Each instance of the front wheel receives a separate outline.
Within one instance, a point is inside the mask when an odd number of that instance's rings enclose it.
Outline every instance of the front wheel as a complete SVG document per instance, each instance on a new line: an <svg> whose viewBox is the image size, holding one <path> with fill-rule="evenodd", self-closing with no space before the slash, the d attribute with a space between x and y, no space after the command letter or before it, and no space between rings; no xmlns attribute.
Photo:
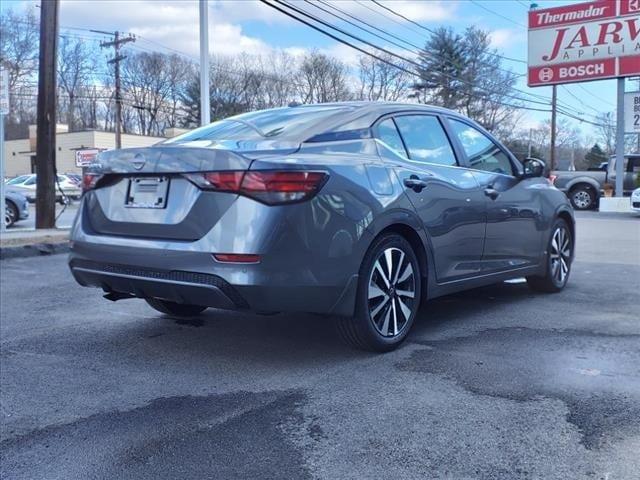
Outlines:
<svg viewBox="0 0 640 480"><path fill-rule="evenodd" d="M161 313L182 317L192 317L198 315L204 311L207 307L203 306L182 304L165 300L151 298L147 298L146 301L150 306Z"/></svg>
<svg viewBox="0 0 640 480"><path fill-rule="evenodd" d="M546 272L544 276L533 276L527 277L527 281L530 288L536 291L551 293L560 292L565 286L569 277L573 255L573 248L574 242L567 224L564 220L558 219L554 224L550 240L547 249L547 253Z"/></svg>
<svg viewBox="0 0 640 480"><path fill-rule="evenodd" d="M421 296L421 278L418 260L413 248L405 238L395 233L387 233L376 239L365 256L360 270L355 315L350 318L340 318L337 322L338 331L347 343L359 349L381 352L393 350L399 346L406 337L413 323L419 307Z"/></svg>
<svg viewBox="0 0 640 480"><path fill-rule="evenodd" d="M5 207L5 215L4 220L6 228L10 227L18 220L19 214L17 207L10 201L6 200Z"/></svg>

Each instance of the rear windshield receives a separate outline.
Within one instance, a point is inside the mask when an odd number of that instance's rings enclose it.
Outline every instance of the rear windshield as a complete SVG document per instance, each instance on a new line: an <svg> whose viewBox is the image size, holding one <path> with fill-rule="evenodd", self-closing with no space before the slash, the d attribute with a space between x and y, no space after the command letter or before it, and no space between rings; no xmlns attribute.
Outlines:
<svg viewBox="0 0 640 480"><path fill-rule="evenodd" d="M352 107L342 106L319 106L305 106L278 108L247 113L238 115L212 123L163 142L163 144L182 143L203 140L213 141L244 140L260 140L276 138L284 136L290 137L300 133L322 120L338 113L352 110Z"/></svg>
<svg viewBox="0 0 640 480"><path fill-rule="evenodd" d="M24 175L12 179L7 182L8 185L14 185L20 183L21 183L29 177L29 175Z"/></svg>

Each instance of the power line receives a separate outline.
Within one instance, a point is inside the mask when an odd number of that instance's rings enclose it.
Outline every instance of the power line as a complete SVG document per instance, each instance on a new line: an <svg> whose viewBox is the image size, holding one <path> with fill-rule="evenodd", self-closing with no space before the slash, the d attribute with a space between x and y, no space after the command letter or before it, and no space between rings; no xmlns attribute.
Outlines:
<svg viewBox="0 0 640 480"><path fill-rule="evenodd" d="M487 7L486 7L479 2L475 0L470 0L471 2L472 3L486 11L493 14L494 15L506 20L518 26L522 27L527 28L524 24L518 22L506 16L492 10Z"/></svg>
<svg viewBox="0 0 640 480"><path fill-rule="evenodd" d="M339 42L351 47L384 63L417 77L421 78L419 74L380 57L331 33L326 31L319 27L283 9L274 4L268 3L268 0L259 0L263 3L298 21L323 34ZM520 106L493 100L498 104L518 109L523 109L535 111L543 111L547 112L550 110L524 106ZM363 42L373 47L386 52L391 53L386 50L369 43L370 42L363 41ZM505 95L505 96L523 101L521 98ZM292 9L297 10L289 5L286 6ZM395 58L400 56L392 54ZM402 57L399 58L406 60Z"/></svg>
<svg viewBox="0 0 640 480"><path fill-rule="evenodd" d="M490 9L481 4L476 0L469 0L473 3L479 7L500 18L505 19L527 30L527 26L518 22L517 22L512 19ZM598 99L604 103L611 105L609 102L604 101L598 97L592 94L581 85L578 84L577 86L590 95ZM570 91L568 86L564 86L565 91L582 104L584 103L577 97L572 93ZM587 107L599 113L598 110L589 106ZM518 1L521 5L526 6L523 1ZM571 108L572 110L576 110L572 107ZM373 1L377 3L376 0Z"/></svg>
<svg viewBox="0 0 640 480"><path fill-rule="evenodd" d="M416 55L424 54L428 53L420 47L396 35L388 33L369 23L334 6L330 5L323 0L317 0L327 6L346 15L351 18L396 39L414 47L420 49L419 53L401 46L396 43L392 42L391 43ZM317 8L358 28L386 41L388 40L368 30L325 9L310 0L305 0L305 2L309 3ZM548 98L542 95L535 94L514 88L514 90L526 95L544 100L545 102L549 102ZM566 108L572 110L579 114L583 113L569 105L563 103ZM501 68L499 69L507 73L512 74L513 72ZM448 64L455 66L453 62L443 59ZM385 18L392 20L388 17L381 14ZM522 74L518 76L523 76L527 74ZM435 56L430 55L432 59Z"/></svg>
<svg viewBox="0 0 640 480"><path fill-rule="evenodd" d="M369 46L417 67L418 68L422 67L419 63L378 46L356 35L352 34L321 19L289 4L281 0L272 0L278 3L285 6L290 9L328 27ZM478 89L488 93L495 93L500 94L506 97L521 101L543 105L548 105L548 98L545 102L527 99L502 92L485 88ZM479 88L470 82L448 75L442 74L448 78L470 86L474 88ZM339 41L359 50L362 51L359 47L355 47L352 43L340 39ZM514 88L514 90L527 95L534 95ZM413 75L422 78L421 75L413 71L409 71ZM274 5L261 0L266 4L282 11ZM298 16L286 14L301 21ZM398 68L398 65L384 61ZM321 29L315 28L326 34L328 33ZM308 25L307 21L303 23ZM365 51L366 55L370 53Z"/></svg>
<svg viewBox="0 0 640 480"><path fill-rule="evenodd" d="M432 34L437 33L431 29L426 27L419 23L389 8L377 0L372 0L372 2L384 9L397 16L407 21ZM527 64L527 62L523 60L505 56L500 54L494 53L490 53L490 55L495 56L502 59L514 62L523 64Z"/></svg>
<svg viewBox="0 0 640 480"><path fill-rule="evenodd" d="M378 31L387 36L395 39L420 50L423 48L398 36L383 30L371 24L352 15L336 6L331 5L323 0L316 0L319 2L347 16L352 19ZM368 30L321 7L316 3L309 0L304 0L304 1L325 12L331 15L372 34L379 38L384 39L378 35L373 33ZM406 47L402 47L395 43L391 42L393 44L401 48L406 49ZM409 51L415 54L419 52L407 49Z"/></svg>

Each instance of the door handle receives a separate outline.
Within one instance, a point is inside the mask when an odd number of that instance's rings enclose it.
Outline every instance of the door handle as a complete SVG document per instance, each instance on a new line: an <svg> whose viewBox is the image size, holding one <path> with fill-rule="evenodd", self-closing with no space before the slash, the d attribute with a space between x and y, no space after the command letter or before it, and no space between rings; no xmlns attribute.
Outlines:
<svg viewBox="0 0 640 480"><path fill-rule="evenodd" d="M499 196L499 192L493 188L491 187L486 187L484 191L485 195L489 197L493 200L494 200Z"/></svg>
<svg viewBox="0 0 640 480"><path fill-rule="evenodd" d="M405 178L403 182L406 187L410 188L416 192L419 193L425 188L427 187L427 182L421 179L415 175L411 175L409 178Z"/></svg>

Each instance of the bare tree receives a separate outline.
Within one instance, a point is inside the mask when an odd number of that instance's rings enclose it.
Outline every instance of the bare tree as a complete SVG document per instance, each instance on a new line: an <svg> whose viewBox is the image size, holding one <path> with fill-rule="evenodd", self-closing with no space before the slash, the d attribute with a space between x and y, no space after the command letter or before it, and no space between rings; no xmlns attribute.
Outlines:
<svg viewBox="0 0 640 480"><path fill-rule="evenodd" d="M596 120L598 124L596 128L597 136L599 141L603 146L606 154L611 155L615 152L616 138L616 121L614 112L604 112L597 115Z"/></svg>
<svg viewBox="0 0 640 480"><path fill-rule="evenodd" d="M122 70L124 93L125 110L134 111L135 123L130 119L128 123L123 121L124 128L132 129L144 135L161 135L167 126L173 126L177 124L178 104L185 81L190 71L189 64L178 56L159 53L144 53L132 54L124 61Z"/></svg>
<svg viewBox="0 0 640 480"><path fill-rule="evenodd" d="M96 68L95 55L86 42L66 37L62 37L60 43L57 66L58 70L58 79L59 87L64 94L66 106L66 115L69 131L74 131L76 126L76 105L78 95L82 92L87 92L89 84Z"/></svg>
<svg viewBox="0 0 640 480"><path fill-rule="evenodd" d="M39 38L38 21L32 9L27 9L22 15L9 9L0 15L0 63L7 69L10 95L10 111L6 124L6 137L10 139L23 137L27 133L28 125L35 122L36 110L35 112L36 98Z"/></svg>
<svg viewBox="0 0 640 480"><path fill-rule="evenodd" d="M389 101L395 101L408 97L410 87L413 85L413 77L408 73L390 64L367 55L363 55L359 57L359 98L363 100L378 101L382 100ZM404 68L409 68L408 63L399 61L394 57L388 54L380 53L379 56L385 60L399 65Z"/></svg>
<svg viewBox="0 0 640 480"><path fill-rule="evenodd" d="M22 15L9 10L0 17L0 59L8 70L9 82L9 89L14 90L21 84L33 79L33 75L37 72L38 62L38 53L39 37L38 22L33 12L30 8Z"/></svg>
<svg viewBox="0 0 640 480"><path fill-rule="evenodd" d="M296 78L301 98L304 103L317 103L347 100L352 97L347 84L347 66L338 60L316 51L313 51L304 56Z"/></svg>

